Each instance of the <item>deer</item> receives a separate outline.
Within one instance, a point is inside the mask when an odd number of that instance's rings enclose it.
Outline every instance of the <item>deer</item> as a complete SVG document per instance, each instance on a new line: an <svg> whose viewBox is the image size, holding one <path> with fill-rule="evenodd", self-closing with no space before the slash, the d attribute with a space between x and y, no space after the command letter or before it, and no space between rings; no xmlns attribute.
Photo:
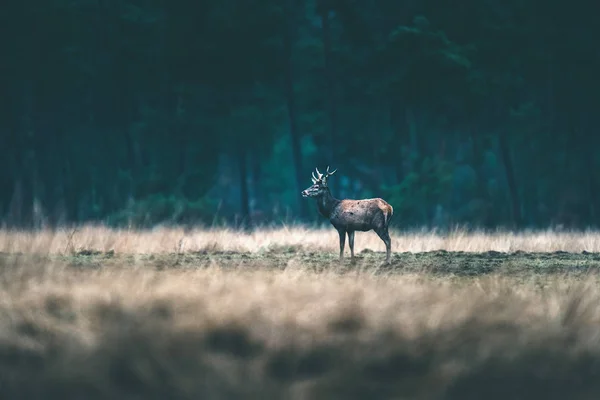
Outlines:
<svg viewBox="0 0 600 400"><path fill-rule="evenodd" d="M351 261L354 261L354 239L356 231L366 232L373 230L386 245L386 264L390 264L391 246L391 241L388 230L389 223L393 215L393 207L381 198L359 199L361 200L347 199L340 200L333 197L328 186L328 180L337 170L330 172L328 166L325 174L321 174L315 167L316 175L313 171L312 178L313 185L300 193L305 198L312 198L316 200L318 211L323 217L327 218L339 234L339 243L340 249L339 258L341 262L344 258L345 239L347 234L351 255Z"/></svg>

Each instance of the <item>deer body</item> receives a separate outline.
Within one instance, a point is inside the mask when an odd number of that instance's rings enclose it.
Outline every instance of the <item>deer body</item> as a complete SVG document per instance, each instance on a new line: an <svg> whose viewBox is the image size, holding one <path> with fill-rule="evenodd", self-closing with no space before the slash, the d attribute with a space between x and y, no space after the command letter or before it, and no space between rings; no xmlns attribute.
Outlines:
<svg viewBox="0 0 600 400"><path fill-rule="evenodd" d="M333 197L327 185L327 178L336 171L330 173L328 167L326 176L321 174L317 171L318 177L313 176L313 185L301 193L305 197L312 197L316 199L319 213L328 219L338 232L340 243L340 260L344 257L345 239L347 234L352 260L354 256L354 235L356 231L375 231L386 245L386 263L390 263L391 245L388 229L389 223L393 214L393 207L381 198L354 200L349 199L339 200Z"/></svg>

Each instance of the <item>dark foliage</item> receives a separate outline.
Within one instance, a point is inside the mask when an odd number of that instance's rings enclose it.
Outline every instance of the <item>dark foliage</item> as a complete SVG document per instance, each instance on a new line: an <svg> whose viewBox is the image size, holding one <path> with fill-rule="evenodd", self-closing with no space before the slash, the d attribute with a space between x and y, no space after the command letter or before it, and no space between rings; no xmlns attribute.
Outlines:
<svg viewBox="0 0 600 400"><path fill-rule="evenodd" d="M317 215L300 196L315 166L340 169L331 186L336 198L383 197L390 201L402 226L545 226L597 227L600 217L597 143L600 56L595 39L600 31L591 2L523 1L399 1L275 0L238 2L210 0L165 2L156 0L100 1L30 1L6 0L0 12L0 216L7 225L24 226L102 221L114 224L151 225L158 223L228 223L243 224L297 220L316 221Z"/></svg>

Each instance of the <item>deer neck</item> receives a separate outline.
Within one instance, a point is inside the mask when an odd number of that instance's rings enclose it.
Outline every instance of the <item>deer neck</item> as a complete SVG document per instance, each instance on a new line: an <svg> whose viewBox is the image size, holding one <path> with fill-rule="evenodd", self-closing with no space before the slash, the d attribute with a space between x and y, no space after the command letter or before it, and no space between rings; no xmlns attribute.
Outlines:
<svg viewBox="0 0 600 400"><path fill-rule="evenodd" d="M326 193L317 200L318 209L321 215L327 218L329 218L334 210L341 201L333 197L328 188Z"/></svg>

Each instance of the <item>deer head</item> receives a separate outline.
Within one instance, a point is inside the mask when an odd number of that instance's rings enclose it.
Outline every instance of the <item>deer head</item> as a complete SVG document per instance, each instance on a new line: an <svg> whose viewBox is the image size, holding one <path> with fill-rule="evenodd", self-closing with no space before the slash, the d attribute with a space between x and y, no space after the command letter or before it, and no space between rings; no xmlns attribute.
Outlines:
<svg viewBox="0 0 600 400"><path fill-rule="evenodd" d="M337 171L337 169L330 172L328 166L325 174L321 174L317 168L315 169L317 174L316 177L313 171L311 180L312 178L313 185L305 190L301 193L303 197L319 197L323 195L327 192L328 188L327 183L327 179Z"/></svg>

